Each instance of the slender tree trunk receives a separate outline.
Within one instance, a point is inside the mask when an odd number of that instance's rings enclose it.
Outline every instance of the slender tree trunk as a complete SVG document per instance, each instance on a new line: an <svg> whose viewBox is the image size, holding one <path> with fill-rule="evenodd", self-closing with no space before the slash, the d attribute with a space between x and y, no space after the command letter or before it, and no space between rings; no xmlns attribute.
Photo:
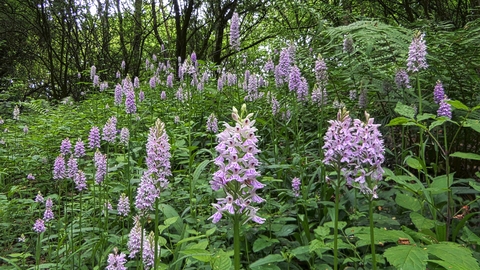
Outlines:
<svg viewBox="0 0 480 270"><path fill-rule="evenodd" d="M407 15L407 18L409 22L414 22L415 18L414 17L413 12L410 5L410 0L403 0L403 6Z"/></svg>
<svg viewBox="0 0 480 270"><path fill-rule="evenodd" d="M176 45L175 56L182 59L182 62L186 57L187 35L188 31L187 31L190 25L190 21L193 9L194 0L187 0L185 3L184 9L180 10L179 4L179 0L173 0L175 17L175 25L177 37L176 38ZM177 72L178 70L178 60L175 60Z"/></svg>
<svg viewBox="0 0 480 270"><path fill-rule="evenodd" d="M164 45L163 39L161 38L159 33L158 31L159 23L158 25L156 6L156 2L155 0L151 0L152 17L153 23L153 28L155 37L159 45Z"/></svg>
<svg viewBox="0 0 480 270"><path fill-rule="evenodd" d="M143 0L135 0L134 5L134 31L133 29L134 34L132 48L132 61L133 75L138 76L140 72L141 53L142 37L142 12Z"/></svg>
<svg viewBox="0 0 480 270"><path fill-rule="evenodd" d="M126 63L125 69L124 72L128 73L130 63L126 46L125 39L125 32L123 22L122 12L120 6L120 1L122 0L117 0L116 3L117 15L119 27L119 31L120 47L122 52L123 58L123 59Z"/></svg>

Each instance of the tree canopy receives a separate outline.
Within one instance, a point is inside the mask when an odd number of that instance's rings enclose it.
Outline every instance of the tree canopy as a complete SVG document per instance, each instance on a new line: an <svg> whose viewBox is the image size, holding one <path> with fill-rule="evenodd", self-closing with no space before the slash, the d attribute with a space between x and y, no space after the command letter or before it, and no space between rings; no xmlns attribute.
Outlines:
<svg viewBox="0 0 480 270"><path fill-rule="evenodd" d="M479 17L479 1L471 0L405 0L389 1L379 0L357 1L322 0L292 1L283 0L267 1L215 0L202 1L198 0L131 0L127 1L113 0L25 0L0 0L0 7L0 98L8 100L23 100L30 96L58 100L68 96L79 100L88 80L88 69L95 64L102 80L112 79L121 67L121 62L125 62L123 73L138 76L145 60L154 54L168 60L175 66L180 58L182 62L193 52L203 61L219 66L230 63L229 59L246 51L274 47L278 44L293 42L302 46L324 46L325 30L349 25L358 21L375 19L388 25L402 28L452 32L464 29L468 24ZM239 13L242 45L240 51L233 51L229 45L229 25L234 12Z"/></svg>

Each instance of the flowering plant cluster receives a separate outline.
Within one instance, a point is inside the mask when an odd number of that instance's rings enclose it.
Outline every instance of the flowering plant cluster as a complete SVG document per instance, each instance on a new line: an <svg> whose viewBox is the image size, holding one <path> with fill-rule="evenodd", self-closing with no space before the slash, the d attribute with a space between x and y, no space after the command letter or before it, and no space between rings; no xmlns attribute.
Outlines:
<svg viewBox="0 0 480 270"><path fill-rule="evenodd" d="M114 248L114 253L109 254L107 262L108 262L108 267L107 265L106 270L126 270L128 269L124 266L127 261L125 257L126 255L123 253L118 254L118 249L116 248Z"/></svg>
<svg viewBox="0 0 480 270"><path fill-rule="evenodd" d="M206 127L207 132L210 132L216 134L218 131L218 121L214 113L211 113L207 120Z"/></svg>
<svg viewBox="0 0 480 270"><path fill-rule="evenodd" d="M382 136L378 128L379 124L373 124L374 119L370 118L369 114L365 112L366 119L365 123L358 119L352 120L348 112L344 108L337 113L337 119L329 121L330 125L324 138L325 142L323 147L326 151L323 161L326 165L330 165L336 168L345 178L348 185L358 184L362 193L367 194L371 194L373 198L377 198L376 190L378 185L369 180L380 181L384 171L381 165L384 161L384 157L385 149L383 143Z"/></svg>
<svg viewBox="0 0 480 270"><path fill-rule="evenodd" d="M139 210L143 211L149 209L153 209L153 204L157 198L159 198L161 190L167 187L168 183L167 177L171 175L170 164L170 145L168 141L168 136L166 132L164 123L158 118L153 128L151 126L146 147L147 152L147 156L146 160L147 168L142 177L139 185L135 202L135 207Z"/></svg>
<svg viewBox="0 0 480 270"><path fill-rule="evenodd" d="M37 219L32 228L36 233L41 233L45 231L46 230L45 223L54 219L54 214L52 210L53 206L53 202L51 198L46 199L45 201L42 195L39 191L34 201L38 203L42 203L45 202L45 209L44 214L42 219Z"/></svg>
<svg viewBox="0 0 480 270"><path fill-rule="evenodd" d="M407 62L407 71L418 72L423 69L427 69L428 65L426 61L427 50L426 43L424 39L425 34L417 32L409 48L409 52Z"/></svg>
<svg viewBox="0 0 480 270"><path fill-rule="evenodd" d="M452 110L451 105L445 102L449 100L448 96L445 94L442 82L438 80L434 89L433 98L434 96L434 102L439 105L439 109L437 111L437 116L440 117L444 116L450 119L452 118Z"/></svg>
<svg viewBox="0 0 480 270"><path fill-rule="evenodd" d="M144 262L144 269L151 269L154 264L154 236L152 231L147 237L146 231L142 227L139 216L134 216L134 226L131 230L129 234L129 239L127 245L130 253L128 257L134 259L137 253L141 253L143 264Z"/></svg>
<svg viewBox="0 0 480 270"><path fill-rule="evenodd" d="M232 118L236 121L235 126L231 126L227 123L224 124L225 130L217 135L218 139L218 144L215 149L220 155L213 161L218 167L218 171L214 173L213 178L210 182L212 189L216 191L222 189L225 193L225 198L218 199L218 203L212 204L217 211L209 218L216 224L221 219L224 213L239 214L245 217L244 223L250 220L260 224L264 223L265 219L257 216L258 208L252 206L252 202L259 203L265 201L255 192L265 186L256 179L260 174L257 170L259 163L255 155L260 152L257 147L258 139L255 134L257 129L254 126L256 120L249 120L254 114L248 114L244 119L239 115L237 109L233 108ZM242 115L246 110L246 106L242 105Z"/></svg>

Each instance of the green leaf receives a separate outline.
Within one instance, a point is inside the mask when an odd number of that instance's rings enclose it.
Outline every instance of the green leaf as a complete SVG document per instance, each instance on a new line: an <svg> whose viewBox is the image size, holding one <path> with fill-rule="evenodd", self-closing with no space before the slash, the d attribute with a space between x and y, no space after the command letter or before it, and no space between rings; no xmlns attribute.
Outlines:
<svg viewBox="0 0 480 270"><path fill-rule="evenodd" d="M173 224L177 221L179 217L178 216L174 216L174 217L167 218L164 222L164 224L168 227Z"/></svg>
<svg viewBox="0 0 480 270"><path fill-rule="evenodd" d="M447 176L446 174L438 176L432 179L431 187L436 188L442 189L444 192L452 185L454 176L455 173L452 173L448 175L449 180L450 179L449 183L447 183L448 181ZM450 185L447 185L448 184Z"/></svg>
<svg viewBox="0 0 480 270"><path fill-rule="evenodd" d="M315 239L311 241L309 245L309 250L310 252L314 252L324 248L329 249L325 244L323 240L321 240Z"/></svg>
<svg viewBox="0 0 480 270"><path fill-rule="evenodd" d="M187 249L179 251L181 254L190 255L188 256L200 255L204 256L206 255L210 255L210 252L204 249L197 249L193 248L191 249Z"/></svg>
<svg viewBox="0 0 480 270"><path fill-rule="evenodd" d="M284 261L284 259L282 255L278 254L271 254L269 255L256 261L249 266L252 268L267 265L278 262L280 262Z"/></svg>
<svg viewBox="0 0 480 270"><path fill-rule="evenodd" d="M418 199L407 195L406 194L398 193L396 196L395 201L397 204L406 209L407 209L411 210L415 212L420 210L422 207L422 206Z"/></svg>
<svg viewBox="0 0 480 270"><path fill-rule="evenodd" d="M421 170L423 168L420 162L417 158L409 156L406 160L407 165L412 168L414 169Z"/></svg>
<svg viewBox="0 0 480 270"><path fill-rule="evenodd" d="M203 262L208 262L211 260L212 256L209 252L208 254L202 255L194 255L192 256L193 258ZM203 241L189 246L189 249L203 249L205 250L208 245L208 241Z"/></svg>
<svg viewBox="0 0 480 270"><path fill-rule="evenodd" d="M480 121L478 120L470 119L466 119L466 123L465 125L466 127L470 127L471 128L477 132L479 132L480 134Z"/></svg>
<svg viewBox="0 0 480 270"><path fill-rule="evenodd" d="M385 226L386 225L390 226L393 225L397 226L401 224L396 220L391 217L380 214L374 213L373 216L374 220L376 224Z"/></svg>
<svg viewBox="0 0 480 270"><path fill-rule="evenodd" d="M0 257L0 261L2 260L15 267L15 269L21 270L23 268L20 268L16 263L15 265L16 260L12 260L2 257Z"/></svg>
<svg viewBox="0 0 480 270"><path fill-rule="evenodd" d="M471 187L475 189L475 190L480 192L480 185L477 184L477 182L471 181L469 183Z"/></svg>
<svg viewBox="0 0 480 270"><path fill-rule="evenodd" d="M211 229L207 230L205 234L207 237L211 235L216 231L216 227L212 227Z"/></svg>
<svg viewBox="0 0 480 270"><path fill-rule="evenodd" d="M402 231L396 230L391 230L376 228L374 228L374 238L375 244L382 245L388 242L396 243L400 238L404 238L409 239L410 242L413 242L413 240L409 235ZM349 237L355 237L359 239L355 244L356 247L358 247L370 245L371 241L370 236L370 227L350 227L345 231Z"/></svg>
<svg viewBox="0 0 480 270"><path fill-rule="evenodd" d="M221 250L218 252L212 257L211 264L213 270L229 270L232 266L232 262L230 258L227 253L226 253L222 250Z"/></svg>
<svg viewBox="0 0 480 270"><path fill-rule="evenodd" d="M456 100L449 100L445 102L449 104L453 107L457 109L466 111L470 111L470 108L461 102L462 101Z"/></svg>
<svg viewBox="0 0 480 270"><path fill-rule="evenodd" d="M338 224L338 229L341 230L347 226L347 222L343 221L339 221ZM334 228L335 225L333 221L328 221L330 222L325 222L324 225L325 227Z"/></svg>
<svg viewBox="0 0 480 270"><path fill-rule="evenodd" d="M462 237L461 237L463 241L469 244L474 244L479 245L480 243L480 237L478 236L474 233L466 226L464 226L463 229Z"/></svg>
<svg viewBox="0 0 480 270"><path fill-rule="evenodd" d="M428 234L417 232L405 226L402 226L402 230L408 235L412 238L414 239L414 241L410 241L411 243L420 241L427 244L437 243L439 241L433 236Z"/></svg>
<svg viewBox="0 0 480 270"><path fill-rule="evenodd" d="M428 113L424 113L420 115L417 115L417 121L423 121L427 119L434 119L437 117L433 114Z"/></svg>
<svg viewBox="0 0 480 270"><path fill-rule="evenodd" d="M384 252L384 256L387 260L387 261L398 269L413 270L425 270L427 262L428 256L427 251L422 248L416 246L410 245L400 245L388 249Z"/></svg>
<svg viewBox="0 0 480 270"><path fill-rule="evenodd" d="M275 232L275 235L278 237L284 237L289 235L296 230L298 226L296 225L290 224L286 224L288 225L283 225L280 229Z"/></svg>
<svg viewBox="0 0 480 270"><path fill-rule="evenodd" d="M199 236L195 236L184 238L177 243L178 244L179 244L191 241L202 238L206 237L206 235L197 235Z"/></svg>
<svg viewBox="0 0 480 270"><path fill-rule="evenodd" d="M410 119L403 117L399 117L395 118L391 120L390 121L386 126L393 126L402 125L409 122L410 121L411 121Z"/></svg>
<svg viewBox="0 0 480 270"><path fill-rule="evenodd" d="M480 155L472 153L459 152L455 152L450 155L452 157L457 157L465 159L477 160L480 161Z"/></svg>
<svg viewBox="0 0 480 270"><path fill-rule="evenodd" d="M163 237L162 236L158 236L157 240L158 244L158 245L163 246L165 246L167 244L167 240Z"/></svg>
<svg viewBox="0 0 480 270"><path fill-rule="evenodd" d="M253 251L256 252L257 252L263 249L271 246L276 243L279 243L279 240L275 239L276 238L271 239L266 237L266 236L261 235L261 238L256 239L253 245Z"/></svg>
<svg viewBox="0 0 480 270"><path fill-rule="evenodd" d="M410 217L412 221L418 230L420 231L433 228L435 225L435 221L425 218L424 216L416 212L411 212L410 215Z"/></svg>
<svg viewBox="0 0 480 270"><path fill-rule="evenodd" d="M176 217L180 217L178 213L176 212L174 208L169 205L165 204L159 204L158 208L164 215L167 219L169 218ZM181 218L178 218L174 224L172 224L177 231L178 233L182 233L183 229L183 222Z"/></svg>
<svg viewBox="0 0 480 270"><path fill-rule="evenodd" d="M193 174L192 178L194 182L199 179L200 175L208 164L212 161L207 159L206 159L197 166Z"/></svg>
<svg viewBox="0 0 480 270"><path fill-rule="evenodd" d="M470 249L466 247L463 247L455 243L449 242L442 242L438 244L430 245L425 248L428 253L435 256L439 258L444 262L439 265L445 266L443 265L449 266L445 269L466 270L480 269L479 265L475 258L473 257ZM450 268L451 265L454 268Z"/></svg>
<svg viewBox="0 0 480 270"><path fill-rule="evenodd" d="M435 122L432 122L428 128L429 132L430 131L434 128L438 126L440 126L446 122L447 120L447 118L442 118L442 119L434 121Z"/></svg>
<svg viewBox="0 0 480 270"><path fill-rule="evenodd" d="M308 246L301 246L291 250L291 254L301 261L307 261L311 258L310 257L309 251L310 253L310 247Z"/></svg>
<svg viewBox="0 0 480 270"><path fill-rule="evenodd" d="M330 228L324 227L325 226L321 226L317 227L314 231L314 232L318 237L322 239L326 236L330 235Z"/></svg>
<svg viewBox="0 0 480 270"><path fill-rule="evenodd" d="M415 115L415 109L410 106L402 104L401 102L398 102L394 110L397 113L402 116L404 116L411 119L414 119Z"/></svg>

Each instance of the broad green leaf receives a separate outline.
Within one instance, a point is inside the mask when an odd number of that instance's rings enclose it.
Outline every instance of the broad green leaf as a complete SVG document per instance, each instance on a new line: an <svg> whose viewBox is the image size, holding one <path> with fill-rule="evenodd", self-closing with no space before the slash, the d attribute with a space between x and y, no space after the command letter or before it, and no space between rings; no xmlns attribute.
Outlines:
<svg viewBox="0 0 480 270"><path fill-rule="evenodd" d="M464 159L476 160L480 161L480 155L478 154L470 153L460 152L456 152L449 155L452 157L458 157Z"/></svg>
<svg viewBox="0 0 480 270"><path fill-rule="evenodd" d="M375 223L381 225L400 225L398 221L394 219L391 218L391 217L375 213L374 212L373 216Z"/></svg>
<svg viewBox="0 0 480 270"><path fill-rule="evenodd" d="M207 237L211 235L216 231L216 227L212 227L211 229L207 230L205 234Z"/></svg>
<svg viewBox="0 0 480 270"><path fill-rule="evenodd" d="M167 240L163 237L162 236L158 236L157 241L158 241L158 245L163 246L165 246L167 244Z"/></svg>
<svg viewBox="0 0 480 270"><path fill-rule="evenodd" d="M174 216L174 217L167 218L164 222L164 224L168 227L173 224L177 221L179 217L178 216Z"/></svg>
<svg viewBox="0 0 480 270"><path fill-rule="evenodd" d="M287 224L280 227L280 229L275 232L275 235L278 237L284 237L289 235L296 230L298 226L296 225L291 224Z"/></svg>
<svg viewBox="0 0 480 270"><path fill-rule="evenodd" d="M420 115L417 115L417 121L423 121L427 119L433 119L437 117L433 114L428 113L424 113Z"/></svg>
<svg viewBox="0 0 480 270"><path fill-rule="evenodd" d="M418 199L407 195L405 194L400 193L396 194L395 202L403 208L411 210L415 212L420 210L422 207L422 205Z"/></svg>
<svg viewBox="0 0 480 270"><path fill-rule="evenodd" d="M440 265L451 265L455 267L446 269L467 270L480 269L479 265L475 258L472 256L472 252L469 248L461 246L455 243L449 242L440 242L442 243L432 245L428 245L425 249L428 253L437 257L445 262Z"/></svg>
<svg viewBox="0 0 480 270"><path fill-rule="evenodd" d="M471 128L477 132L479 132L480 134L480 121L478 120L470 119L466 119L466 125L464 126L469 127Z"/></svg>
<svg viewBox="0 0 480 270"><path fill-rule="evenodd" d="M404 116L411 119L414 119L415 115L415 109L410 106L402 104L401 102L398 102L394 110L397 113L402 116Z"/></svg>
<svg viewBox="0 0 480 270"><path fill-rule="evenodd" d="M253 251L256 252L257 252L263 249L271 246L276 243L279 243L279 240L274 238L272 239L270 239L262 235L261 238L256 239L253 245Z"/></svg>
<svg viewBox="0 0 480 270"><path fill-rule="evenodd" d="M318 226L320 227L317 227L314 231L315 234L322 239L326 236L330 234L330 228L322 226Z"/></svg>
<svg viewBox="0 0 480 270"><path fill-rule="evenodd" d="M158 227L159 233L161 233L170 226L160 225Z"/></svg>
<svg viewBox="0 0 480 270"><path fill-rule="evenodd" d="M208 245L208 241L206 240L192 245L187 248L191 249L206 249ZM194 255L192 256L193 258L203 262L208 262L211 260L212 256L209 252L208 255Z"/></svg>
<svg viewBox="0 0 480 270"><path fill-rule="evenodd" d="M471 187L475 189L475 190L480 192L480 185L477 184L477 182L471 181L469 183Z"/></svg>
<svg viewBox="0 0 480 270"><path fill-rule="evenodd" d="M308 246L301 246L291 250L291 254L301 261L308 261L310 258L310 247Z"/></svg>
<svg viewBox="0 0 480 270"><path fill-rule="evenodd" d="M447 120L447 118L443 118L439 120L437 120L432 122L428 128L429 132L430 131L436 127L439 126L443 125Z"/></svg>
<svg viewBox="0 0 480 270"><path fill-rule="evenodd" d="M428 258L428 254L426 250L422 248L416 246L410 245L401 245L386 249L384 253L384 257L388 260L387 261L398 269L411 270L425 270Z"/></svg>
<svg viewBox="0 0 480 270"><path fill-rule="evenodd" d="M347 226L347 222L343 221L339 221L338 224L338 229L341 230ZM328 221L330 222L325 222L324 225L325 227L334 228L334 222L332 221Z"/></svg>
<svg viewBox="0 0 480 270"><path fill-rule="evenodd" d="M169 218L176 217L180 217L178 213L176 212L174 208L167 204L159 204L158 208L164 215L167 219ZM175 229L176 229L178 233L182 233L183 229L183 222L181 218L178 218L174 224L173 225Z"/></svg>
<svg viewBox="0 0 480 270"><path fill-rule="evenodd" d="M407 165L412 168L414 169L421 170L422 168L422 166L418 159L410 156L406 160Z"/></svg>
<svg viewBox="0 0 480 270"><path fill-rule="evenodd" d="M187 249L179 251L181 254L190 255L188 256L200 255L204 256L206 255L210 256L211 253L208 251L204 249L195 249L191 248L193 249Z"/></svg>
<svg viewBox="0 0 480 270"><path fill-rule="evenodd" d="M222 250L221 250L215 254L212 258L211 261L211 265L213 270L229 270L232 266L232 262L230 258L227 253L226 253Z"/></svg>
<svg viewBox="0 0 480 270"><path fill-rule="evenodd" d="M398 184L409 189L411 191L415 193L416 193L424 187L420 184L418 178L417 178L413 175L389 175L388 178L394 181ZM410 183L413 182L415 183Z"/></svg>
<svg viewBox="0 0 480 270"><path fill-rule="evenodd" d="M480 244L480 237L478 236L474 233L466 226L463 227L462 240L469 244L476 244L476 245Z"/></svg>
<svg viewBox="0 0 480 270"><path fill-rule="evenodd" d="M418 230L420 231L433 228L435 225L435 221L425 218L424 216L416 212L411 212L410 215L410 217L412 221Z"/></svg>
<svg viewBox="0 0 480 270"><path fill-rule="evenodd" d="M178 244L179 244L191 241L198 239L200 239L206 237L206 235L197 235L199 236L195 236L184 238L177 243Z"/></svg>
<svg viewBox="0 0 480 270"><path fill-rule="evenodd" d="M402 125L409 122L410 121L411 121L410 119L403 117L397 117L391 120L390 121L386 126L393 126Z"/></svg>
<svg viewBox="0 0 480 270"><path fill-rule="evenodd" d="M396 243L399 239L403 238L408 239L411 243L413 240L409 235L402 231L396 230L389 230L377 228L374 228L374 238L375 244L382 245L389 242L392 243L392 242ZM352 238L358 238L358 240L355 244L355 246L359 247L363 246L370 245L371 242L370 237L370 227L351 227L346 229L347 235Z"/></svg>
<svg viewBox="0 0 480 270"><path fill-rule="evenodd" d="M445 193L447 192L449 187L453 184L454 174L454 173L449 174L449 179L447 179L447 175L443 175L435 177L432 182L429 188L425 188L433 195ZM449 182L448 184L447 186L447 182Z"/></svg>
<svg viewBox="0 0 480 270"><path fill-rule="evenodd" d="M445 102L449 104L453 107L457 109L466 111L470 111L470 108L461 102L462 101L456 100L449 100Z"/></svg>
<svg viewBox="0 0 480 270"><path fill-rule="evenodd" d="M309 245L309 251L312 252L316 250L321 248L325 248L326 246L324 242L324 240L321 240L315 239L311 241Z"/></svg>
<svg viewBox="0 0 480 270"><path fill-rule="evenodd" d="M278 254L271 254L267 256L256 261L249 266L252 268L262 266L267 266L270 264L277 263L275 262L280 262L284 261L284 259L282 255Z"/></svg>
<svg viewBox="0 0 480 270"><path fill-rule="evenodd" d="M434 236L420 232L417 232L405 226L402 226L402 231L403 231L412 238L414 239L414 241L410 241L411 243L420 241L424 243L429 244L437 243L438 241Z"/></svg>

